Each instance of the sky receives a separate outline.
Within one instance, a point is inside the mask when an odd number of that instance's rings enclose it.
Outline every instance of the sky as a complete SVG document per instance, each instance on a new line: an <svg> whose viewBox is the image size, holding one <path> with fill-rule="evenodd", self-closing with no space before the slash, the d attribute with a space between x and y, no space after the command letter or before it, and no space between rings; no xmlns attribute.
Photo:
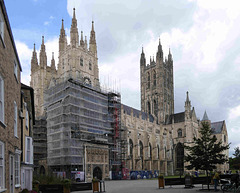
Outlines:
<svg viewBox="0 0 240 193"><path fill-rule="evenodd" d="M214 122L225 120L228 131L229 142L231 143L230 154L234 152L235 147L240 147L240 30L240 0L234 0L130 0L60 0L26 0L22 1L16 0L6 0L5 3L19 56L22 67L22 82L28 85L30 84L30 63L34 42L39 55L42 34L44 35L48 59L48 65L50 65L52 51L58 64L58 41L62 18L68 37L74 6L76 10L79 34L81 30L89 41L92 20L94 20L98 52L98 61L101 85L121 92L122 98L122 103L140 110L140 54L143 47L148 64L151 57L156 57L159 37L166 57L170 48L173 56L174 68L174 79L175 113L184 111L184 104L186 97L186 92L189 91L189 96L198 118L202 119L205 109L210 120Z"/></svg>

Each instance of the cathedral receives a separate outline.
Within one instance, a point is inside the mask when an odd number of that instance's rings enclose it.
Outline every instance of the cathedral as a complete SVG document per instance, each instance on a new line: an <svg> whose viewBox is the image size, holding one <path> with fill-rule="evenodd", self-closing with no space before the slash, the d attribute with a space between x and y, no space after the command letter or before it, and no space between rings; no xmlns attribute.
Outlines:
<svg viewBox="0 0 240 193"><path fill-rule="evenodd" d="M31 85L34 90L36 120L44 120L45 126L35 125L34 154L34 160L39 158L35 165L35 169L41 173L39 169L44 166L44 170L61 173L71 178L74 171L84 172L84 181L89 181L96 176L100 179L126 179L138 175L142 177L151 176L156 176L160 174L169 175L177 174L185 171L184 152L184 144L192 142L194 137L199 137L198 131L201 126L201 121L209 121L214 135L225 144L228 144L228 136L225 121L211 122L205 112L202 120L197 119L195 109L191 105L190 94L186 91L186 99L183 103L183 112L174 113L174 93L173 58L170 49L167 57L165 59L160 39L159 40L156 58L150 58L150 63L147 65L144 49L140 55L141 101L141 111L121 103L121 93L107 91L100 87L96 38L93 21L88 45L87 37L83 38L83 31L79 37L75 9L73 9L73 15L70 33L70 41L68 45L63 19L59 37L59 54L57 68L55 64L54 53L52 55L51 65L47 65L47 58L43 36L38 64L37 54L34 46L31 63ZM36 133L40 127L45 127L46 140L40 144ZM46 155L41 157L37 149L39 144L45 147ZM228 170L228 164L218 165L219 170ZM225 151L226 157L229 151Z"/></svg>

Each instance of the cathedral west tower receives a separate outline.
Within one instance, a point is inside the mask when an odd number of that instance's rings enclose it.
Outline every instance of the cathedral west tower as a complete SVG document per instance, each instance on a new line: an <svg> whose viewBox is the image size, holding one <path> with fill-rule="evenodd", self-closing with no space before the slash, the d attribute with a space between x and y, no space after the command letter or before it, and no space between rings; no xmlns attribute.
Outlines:
<svg viewBox="0 0 240 193"><path fill-rule="evenodd" d="M150 63L146 65L146 60L143 48L140 59L140 66L141 88L141 111L154 115L156 118L158 123L162 123L165 122L166 116L169 115L174 114L174 92L173 87L174 89L173 80L173 62L172 55L169 48L168 58L163 59L163 53L162 46L160 40L159 41L158 50L156 54L156 60L154 57L150 58Z"/></svg>

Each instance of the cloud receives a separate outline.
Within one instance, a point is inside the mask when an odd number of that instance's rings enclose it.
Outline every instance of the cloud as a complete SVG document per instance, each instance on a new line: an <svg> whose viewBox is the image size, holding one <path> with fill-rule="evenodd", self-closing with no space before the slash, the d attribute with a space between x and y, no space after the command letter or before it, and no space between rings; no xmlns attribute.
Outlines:
<svg viewBox="0 0 240 193"><path fill-rule="evenodd" d="M237 106L229 110L228 119L232 120L233 119L239 118L240 120L240 105L238 106Z"/></svg>

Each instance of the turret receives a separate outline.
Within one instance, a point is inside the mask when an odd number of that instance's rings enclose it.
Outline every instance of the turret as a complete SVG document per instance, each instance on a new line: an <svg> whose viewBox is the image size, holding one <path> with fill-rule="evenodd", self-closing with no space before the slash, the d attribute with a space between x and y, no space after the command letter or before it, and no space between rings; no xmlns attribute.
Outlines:
<svg viewBox="0 0 240 193"><path fill-rule="evenodd" d="M76 47L79 43L79 38L77 25L77 21L75 13L75 8L73 8L73 15L71 27L70 32L70 43L72 47Z"/></svg>
<svg viewBox="0 0 240 193"><path fill-rule="evenodd" d="M168 61L170 62L171 61L172 63L173 59L172 61L172 55L169 47Z"/></svg>
<svg viewBox="0 0 240 193"><path fill-rule="evenodd" d="M191 110L191 101L189 99L188 90L187 93L185 104L185 111L190 112Z"/></svg>
<svg viewBox="0 0 240 193"><path fill-rule="evenodd" d="M81 35L80 46L83 47L84 47L83 32L84 31L81 31Z"/></svg>
<svg viewBox="0 0 240 193"><path fill-rule="evenodd" d="M87 36L85 36L85 41L84 46L87 51L88 46L87 41Z"/></svg>
<svg viewBox="0 0 240 193"><path fill-rule="evenodd" d="M54 53L55 52L52 52L52 56L51 65L52 70L56 70L55 64Z"/></svg>
<svg viewBox="0 0 240 193"><path fill-rule="evenodd" d="M40 67L42 68L46 68L47 66L47 57L45 47L44 40L44 36L42 36L42 41L40 53Z"/></svg>
<svg viewBox="0 0 240 193"><path fill-rule="evenodd" d="M32 72L36 70L36 68L40 67L38 65L37 54L35 48L35 42L34 44L34 49L32 53L31 66L31 70Z"/></svg>
<svg viewBox="0 0 240 193"><path fill-rule="evenodd" d="M146 66L146 62L145 55L143 49L143 48L142 46L142 51L140 61L140 65L142 66Z"/></svg>
<svg viewBox="0 0 240 193"><path fill-rule="evenodd" d="M162 46L160 41L160 37L159 39L159 42L157 54L157 58L159 58L163 59L163 53Z"/></svg>
<svg viewBox="0 0 240 193"><path fill-rule="evenodd" d="M93 53L94 53L96 57L97 55L97 49L96 40L94 28L94 23L92 20L92 28L90 34L90 35L89 50Z"/></svg>
<svg viewBox="0 0 240 193"><path fill-rule="evenodd" d="M62 18L62 25L60 30L59 43L59 53L60 55L62 51L64 51L67 45L67 41L64 27L64 21Z"/></svg>

